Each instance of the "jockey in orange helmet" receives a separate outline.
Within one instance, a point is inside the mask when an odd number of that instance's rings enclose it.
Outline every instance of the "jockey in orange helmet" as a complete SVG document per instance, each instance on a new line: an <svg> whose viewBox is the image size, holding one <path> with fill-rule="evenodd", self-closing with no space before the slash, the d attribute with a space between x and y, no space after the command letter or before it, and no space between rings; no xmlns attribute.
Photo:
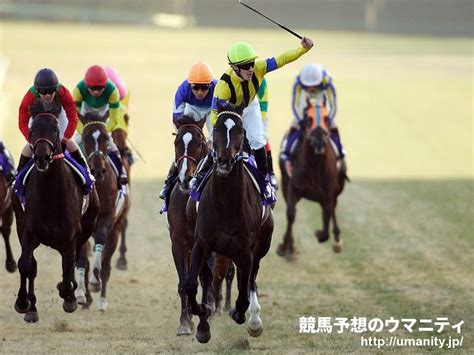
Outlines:
<svg viewBox="0 0 474 355"><path fill-rule="evenodd" d="M173 112L173 121L176 129L176 123L185 115L192 117L197 122L205 118L210 138L212 134L212 130L210 122L212 99L217 80L213 76L211 69L206 63L199 61L191 66L187 78L179 86L175 94ZM177 164L173 161L165 181L165 184L159 195L160 199L165 199L172 183L178 175Z"/></svg>
<svg viewBox="0 0 474 355"><path fill-rule="evenodd" d="M79 82L73 90L73 95L79 116L84 115L90 112L95 112L102 116L109 115L106 123L108 131L112 132L117 124L120 104L119 99L119 92L115 85L110 81L104 68L98 65L93 65L87 69L84 79ZM113 160L119 173L119 183L123 185L128 183L128 178L125 170L121 162L120 152L114 142L110 138L109 142L110 152L114 155ZM77 124L77 132L76 139L80 142L83 128L82 121Z"/></svg>

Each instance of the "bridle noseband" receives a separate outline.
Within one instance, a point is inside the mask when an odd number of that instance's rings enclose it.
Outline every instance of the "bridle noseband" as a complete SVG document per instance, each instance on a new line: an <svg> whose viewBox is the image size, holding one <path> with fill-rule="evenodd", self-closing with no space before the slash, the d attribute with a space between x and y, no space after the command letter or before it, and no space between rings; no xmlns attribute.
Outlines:
<svg viewBox="0 0 474 355"><path fill-rule="evenodd" d="M180 126L179 125L178 132L181 128L188 127L192 127L197 129L200 134L200 138L202 149L206 144L202 128L195 124L184 124ZM183 154L176 160L176 164L179 164L182 160L187 159L188 159L197 165L198 163L197 159L187 154Z"/></svg>
<svg viewBox="0 0 474 355"><path fill-rule="evenodd" d="M106 154L99 149L95 149L87 156L87 160L88 162L95 156L106 158ZM106 123L102 121L91 121L83 125L83 133L85 129L85 128L91 125L95 125L93 124L100 125L106 127ZM110 140L109 136L108 139L109 140Z"/></svg>
<svg viewBox="0 0 474 355"><path fill-rule="evenodd" d="M244 134L244 138L241 143L240 146L238 153L233 157L231 157L231 159L229 163L232 168L238 161L239 161L245 158L243 152L244 143L245 139L245 131ZM232 111L225 110L218 113L217 118L218 119L221 115L226 114L231 115L236 117L241 121L239 122L243 122L242 117L241 115L236 112ZM213 161L216 162L217 160L217 154L216 150L213 150L212 153Z"/></svg>
<svg viewBox="0 0 474 355"><path fill-rule="evenodd" d="M38 145L42 142L46 142L50 147L52 151L49 155L48 154L49 158L48 163L52 163L54 160L58 160L59 159L64 158L64 154L62 152L57 154L55 154L58 144L53 143L52 141L46 138L42 137L40 137L34 141L32 146L33 154L36 155L36 149ZM41 116L49 116L53 117L56 121L58 121L57 117L54 115L50 113L40 113L33 118L36 119ZM59 140L59 131L58 131L56 139L57 143Z"/></svg>

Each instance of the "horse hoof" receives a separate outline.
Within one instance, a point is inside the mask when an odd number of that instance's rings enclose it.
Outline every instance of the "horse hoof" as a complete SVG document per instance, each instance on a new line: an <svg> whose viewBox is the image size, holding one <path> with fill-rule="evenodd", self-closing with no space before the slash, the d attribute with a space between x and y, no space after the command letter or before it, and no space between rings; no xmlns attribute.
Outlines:
<svg viewBox="0 0 474 355"><path fill-rule="evenodd" d="M15 310L19 313L22 314L27 313L29 310L31 306L31 304L29 300L26 300L26 302L19 301L18 298L14 305Z"/></svg>
<svg viewBox="0 0 474 355"><path fill-rule="evenodd" d="M246 320L245 313L241 315L234 307L229 313L229 314L232 318L237 324L243 324L245 321Z"/></svg>
<svg viewBox="0 0 474 355"><path fill-rule="evenodd" d="M102 312L104 312L106 311L108 306L108 302L106 298L101 296L98 302L97 309Z"/></svg>
<svg viewBox="0 0 474 355"><path fill-rule="evenodd" d="M209 330L205 332L202 332L198 329L196 333L196 339L201 343L205 343L209 342L210 338L211 338L211 334Z"/></svg>
<svg viewBox="0 0 474 355"><path fill-rule="evenodd" d="M285 257L286 255L286 248L283 243L279 244L278 248L277 248L276 252L278 256Z"/></svg>
<svg viewBox="0 0 474 355"><path fill-rule="evenodd" d="M257 337L261 335L263 332L263 326L260 326L259 328L255 330L250 328L250 327L247 328L248 334L253 337Z"/></svg>
<svg viewBox="0 0 474 355"><path fill-rule="evenodd" d="M70 313L74 312L77 308L78 304L76 300L74 299L73 301L69 302L64 301L63 304L63 310L68 313Z"/></svg>
<svg viewBox="0 0 474 355"><path fill-rule="evenodd" d="M38 313L37 311L27 311L24 317L25 322L30 323L34 323L38 322L39 318Z"/></svg>
<svg viewBox="0 0 474 355"><path fill-rule="evenodd" d="M315 234L319 242L322 243L328 240L329 238L329 233L324 233L323 231L319 230L317 230Z"/></svg>
<svg viewBox="0 0 474 355"><path fill-rule="evenodd" d="M177 330L177 336L187 336L192 334L191 327L188 325L180 325Z"/></svg>
<svg viewBox="0 0 474 355"><path fill-rule="evenodd" d="M342 242L337 242L339 243L335 243L333 246L333 249L334 253L340 253L342 250Z"/></svg>
<svg viewBox="0 0 474 355"><path fill-rule="evenodd" d="M15 261L6 261L5 266L6 270L10 273L14 273L17 269L17 265L16 265Z"/></svg>
<svg viewBox="0 0 474 355"><path fill-rule="evenodd" d="M86 305L87 303L87 299L83 290L81 290L77 289L75 292L75 296L79 305Z"/></svg>
<svg viewBox="0 0 474 355"><path fill-rule="evenodd" d="M127 261L125 257L119 257L117 260L116 264L116 268L123 271L127 270Z"/></svg>

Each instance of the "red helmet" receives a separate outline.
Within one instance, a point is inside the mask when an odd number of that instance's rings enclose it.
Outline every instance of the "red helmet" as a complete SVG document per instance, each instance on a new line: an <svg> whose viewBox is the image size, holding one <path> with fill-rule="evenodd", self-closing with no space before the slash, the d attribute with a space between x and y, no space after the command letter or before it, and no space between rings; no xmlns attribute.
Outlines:
<svg viewBox="0 0 474 355"><path fill-rule="evenodd" d="M105 86L107 82L108 78L107 74L105 70L102 66L96 65L92 65L94 66L89 67L85 75L85 79L84 79L87 86Z"/></svg>

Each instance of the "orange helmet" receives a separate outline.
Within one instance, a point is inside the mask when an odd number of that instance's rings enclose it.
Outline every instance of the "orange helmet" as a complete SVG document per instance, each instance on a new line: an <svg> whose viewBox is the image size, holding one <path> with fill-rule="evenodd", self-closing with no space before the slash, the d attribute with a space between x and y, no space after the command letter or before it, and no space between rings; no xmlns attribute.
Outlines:
<svg viewBox="0 0 474 355"><path fill-rule="evenodd" d="M206 63L199 61L191 66L191 67L188 74L188 82L191 84L210 84L213 79L213 75L211 69Z"/></svg>
<svg viewBox="0 0 474 355"><path fill-rule="evenodd" d="M90 67L89 67L85 74L85 79L84 79L87 86L105 86L107 82L108 78L107 73L104 68L98 65L94 65Z"/></svg>

